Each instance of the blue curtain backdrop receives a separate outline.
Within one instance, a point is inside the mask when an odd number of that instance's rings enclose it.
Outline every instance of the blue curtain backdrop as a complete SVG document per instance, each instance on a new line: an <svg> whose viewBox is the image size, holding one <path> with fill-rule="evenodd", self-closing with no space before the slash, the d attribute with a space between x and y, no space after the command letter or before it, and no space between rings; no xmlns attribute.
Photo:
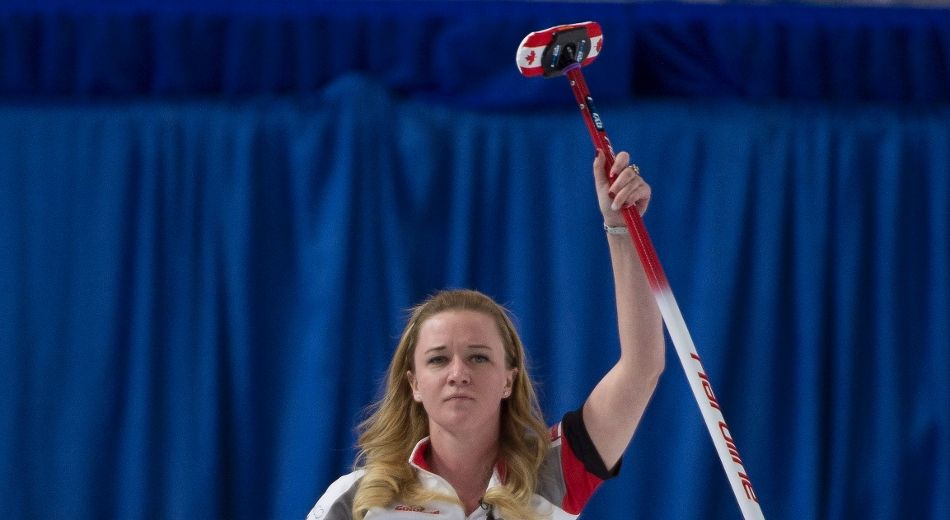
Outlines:
<svg viewBox="0 0 950 520"><path fill-rule="evenodd" d="M395 7L389 3L335 10L278 2L273 13L209 3L206 11L138 4L123 9L15 6L0 20L0 335L0 508L6 518L302 518L329 483L352 465L355 424L378 390L407 307L440 287L477 287L507 304L516 316L549 421L578 406L617 356L609 261L590 178L591 146L564 81L520 80L509 56L525 32L565 21L602 18L643 28L609 43L588 77L615 147L632 151L656 193L646 222L768 518L946 518L950 512L950 138L945 11L897 10L882 20L884 10L491 3L511 16L469 5ZM601 487L583 518L736 518L740 514L671 346L665 375L626 457L621 476ZM371 66L383 45L367 43L321 78L281 62L267 70L299 72L280 81L226 57L252 49L265 64L294 52L313 57L344 24L433 28L430 38L467 42L470 31L500 18L504 62L445 75L408 61ZM816 68L813 82L795 74L794 47L814 57L836 47L841 57ZM759 59L737 63L763 25L782 27ZM170 71L167 50L194 47L195 60ZM831 42L826 35L850 27L855 39ZM260 30L300 18L298 31ZM861 73L846 87L836 64ZM893 35L906 45L864 45ZM480 77L485 96L464 86ZM226 58L210 71L204 55ZM770 63L775 89L761 77ZM873 72L869 64L905 64Z"/></svg>

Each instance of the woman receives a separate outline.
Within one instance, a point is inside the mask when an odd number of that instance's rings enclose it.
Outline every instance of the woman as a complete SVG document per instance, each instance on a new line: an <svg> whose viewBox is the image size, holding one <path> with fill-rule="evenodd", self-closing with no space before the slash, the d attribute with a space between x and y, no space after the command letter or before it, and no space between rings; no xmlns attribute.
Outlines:
<svg viewBox="0 0 950 520"><path fill-rule="evenodd" d="M385 394L372 415L360 426L358 469L332 483L307 519L501 519L576 518L599 483L617 474L621 457L632 436L664 368L664 344L660 317L630 238L618 232L625 225L619 210L633 203L641 214L646 211L652 193L625 151L616 157L609 182L603 154L598 153L593 165L596 189L609 243L614 276L621 352L619 361L596 386L580 410L568 413L549 431L545 425L525 364L523 346L505 310L490 298L476 291L446 291L434 295L413 310L389 368Z"/></svg>

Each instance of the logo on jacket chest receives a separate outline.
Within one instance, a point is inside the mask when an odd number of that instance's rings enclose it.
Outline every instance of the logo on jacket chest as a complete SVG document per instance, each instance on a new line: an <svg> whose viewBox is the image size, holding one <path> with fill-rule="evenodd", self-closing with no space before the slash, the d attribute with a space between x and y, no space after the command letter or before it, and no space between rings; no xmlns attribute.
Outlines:
<svg viewBox="0 0 950 520"><path fill-rule="evenodd" d="M433 515L440 515L441 511L437 509L431 509L420 506L399 504L394 507L394 511L398 512L417 513Z"/></svg>

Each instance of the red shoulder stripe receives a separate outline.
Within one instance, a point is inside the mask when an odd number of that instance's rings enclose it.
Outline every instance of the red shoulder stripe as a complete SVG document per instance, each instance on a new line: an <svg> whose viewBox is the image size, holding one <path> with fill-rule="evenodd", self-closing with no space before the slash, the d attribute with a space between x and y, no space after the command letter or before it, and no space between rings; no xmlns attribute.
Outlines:
<svg viewBox="0 0 950 520"><path fill-rule="evenodd" d="M575 454L566 436L561 436L561 463L564 476L566 491L561 507L565 511L571 514L579 514L603 480L587 471L583 463Z"/></svg>

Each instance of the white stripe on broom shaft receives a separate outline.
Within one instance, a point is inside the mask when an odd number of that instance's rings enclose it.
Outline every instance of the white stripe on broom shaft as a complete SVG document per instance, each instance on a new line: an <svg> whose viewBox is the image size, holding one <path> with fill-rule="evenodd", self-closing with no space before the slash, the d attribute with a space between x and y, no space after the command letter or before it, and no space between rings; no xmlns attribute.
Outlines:
<svg viewBox="0 0 950 520"><path fill-rule="evenodd" d="M692 391L700 410L743 515L746 520L764 518L750 480L739 455L738 450L726 423L720 407L693 343L683 317L668 284L653 293Z"/></svg>

